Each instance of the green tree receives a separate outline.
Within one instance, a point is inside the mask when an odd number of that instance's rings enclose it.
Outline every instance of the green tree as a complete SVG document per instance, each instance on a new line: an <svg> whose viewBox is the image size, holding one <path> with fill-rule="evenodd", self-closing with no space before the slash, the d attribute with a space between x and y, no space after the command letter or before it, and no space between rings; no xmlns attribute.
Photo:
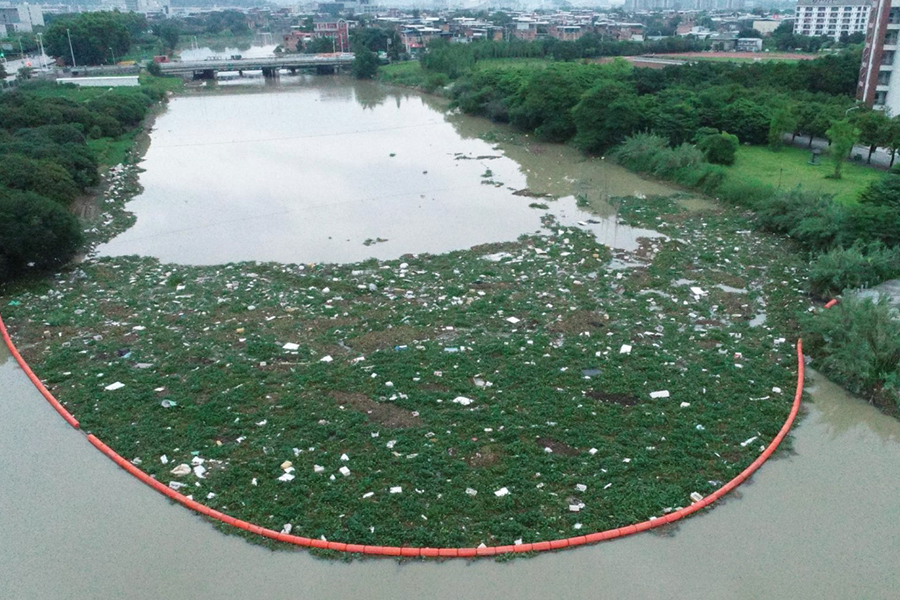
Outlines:
<svg viewBox="0 0 900 600"><path fill-rule="evenodd" d="M335 40L331 37L321 37L310 40L303 49L303 52L307 54L315 54L330 53L334 52L335 46Z"/></svg>
<svg viewBox="0 0 900 600"><path fill-rule="evenodd" d="M769 148L775 151L780 150L784 144L783 139L784 133L792 133L796 130L798 123L798 118L791 106L783 106L773 111L768 133L768 140Z"/></svg>
<svg viewBox="0 0 900 600"><path fill-rule="evenodd" d="M34 160L20 154L7 154L0 159L0 185L4 185L9 188L24 191L31 191L65 205L69 203L79 195L80 189L66 170L57 163L47 160Z"/></svg>
<svg viewBox="0 0 900 600"><path fill-rule="evenodd" d="M55 19L47 28L44 34L45 49L50 55L61 59L70 65L72 60L69 45L69 34L71 34L71 42L77 64L88 65L106 64L113 53L118 56L126 55L131 47L132 31L146 30L146 20L140 16L136 16L132 13L124 14L117 11L100 11L98 12L87 12Z"/></svg>
<svg viewBox="0 0 900 600"><path fill-rule="evenodd" d="M867 109L859 111L854 117L853 123L859 130L859 141L867 146L869 150L868 152L867 163L871 163L871 159L872 155L880 146L885 147L889 145L891 137L891 121L883 112Z"/></svg>
<svg viewBox="0 0 900 600"><path fill-rule="evenodd" d="M713 130L711 132L699 135L697 141L697 146L704 154L707 161L714 164L729 165L734 164L737 151L739 147L739 140L737 136L724 132L720 132Z"/></svg>
<svg viewBox="0 0 900 600"><path fill-rule="evenodd" d="M859 131L848 119L841 119L832 123L826 134L831 143L830 151L834 167L832 178L837 179L841 179L841 170L846 157L852 149L859 137Z"/></svg>
<svg viewBox="0 0 900 600"><path fill-rule="evenodd" d="M8 189L0 186L0 282L5 281L30 269L41 270L55 267L65 263L73 257L83 239L77 219L59 204L34 193Z"/></svg>
<svg viewBox="0 0 900 600"><path fill-rule="evenodd" d="M584 151L592 153L600 153L622 142L625 138L641 128L643 121L643 113L638 96L624 83L606 80L601 80L583 95L580 101L572 110L572 114L576 128L574 143Z"/></svg>
<svg viewBox="0 0 900 600"><path fill-rule="evenodd" d="M179 31L178 26L173 22L168 20L161 23L155 24L152 29L153 33L160 41L161 45L168 53L176 49L179 39Z"/></svg>
<svg viewBox="0 0 900 600"><path fill-rule="evenodd" d="M354 76L358 79L371 79L377 74L378 66L378 60L377 55L365 46L360 43L355 49L355 54L351 69Z"/></svg>

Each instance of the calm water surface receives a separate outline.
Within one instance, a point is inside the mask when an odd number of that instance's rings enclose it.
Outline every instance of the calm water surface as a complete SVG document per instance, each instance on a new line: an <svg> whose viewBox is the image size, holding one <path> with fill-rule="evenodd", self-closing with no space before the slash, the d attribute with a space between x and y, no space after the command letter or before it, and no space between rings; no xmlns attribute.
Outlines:
<svg viewBox="0 0 900 600"><path fill-rule="evenodd" d="M138 216L136 225L98 250L101 255L147 254L172 263L215 264L245 260L286 262L351 262L370 258L391 259L407 253L442 253L483 243L515 240L519 235L540 230L544 211L528 205L545 201L561 223L591 228L602 242L621 249L635 249L637 238L657 234L617 224L614 212L602 199L629 194L672 193L668 188L639 178L600 159L585 159L572 149L529 142L499 145L479 139L479 135L504 132L482 120L447 114L436 103L417 94L398 92L373 83L353 83L341 78L299 77L282 86L253 85L252 93L201 94L173 99L154 127L141 178L145 191L128 206ZM600 216L577 209L575 194L584 194L607 211ZM561 197L557 202L513 194L524 189Z"/></svg>

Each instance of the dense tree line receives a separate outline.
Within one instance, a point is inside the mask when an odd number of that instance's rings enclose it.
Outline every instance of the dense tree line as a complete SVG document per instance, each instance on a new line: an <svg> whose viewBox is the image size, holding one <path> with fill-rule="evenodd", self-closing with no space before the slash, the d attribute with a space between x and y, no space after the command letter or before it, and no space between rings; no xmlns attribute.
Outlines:
<svg viewBox="0 0 900 600"><path fill-rule="evenodd" d="M135 13L124 13L117 11L108 11L88 12L70 15L64 15L54 18L44 33L44 43L48 54L60 58L70 65L72 64L71 52L74 52L76 64L103 64L111 62L113 55L120 56L127 54L131 47L132 41L142 35L148 28L145 16ZM72 46L70 51L69 43L70 37Z"/></svg>
<svg viewBox="0 0 900 600"><path fill-rule="evenodd" d="M144 89L122 88L78 102L57 95L56 88L45 93L45 87L54 84L26 84L16 91L0 96L0 284L31 270L55 267L69 260L81 244L81 226L68 208L74 199L86 192L99 181L97 159L87 142L92 138L117 137L139 124L154 101L161 99L158 94Z"/></svg>

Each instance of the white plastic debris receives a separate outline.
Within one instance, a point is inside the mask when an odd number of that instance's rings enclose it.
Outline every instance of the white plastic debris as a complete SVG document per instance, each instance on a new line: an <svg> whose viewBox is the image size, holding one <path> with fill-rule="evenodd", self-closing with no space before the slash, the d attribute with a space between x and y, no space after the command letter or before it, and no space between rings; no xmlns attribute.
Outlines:
<svg viewBox="0 0 900 600"><path fill-rule="evenodd" d="M463 406L467 406L473 403L475 401L467 397L459 396L452 400L453 403L455 403L459 404Z"/></svg>
<svg viewBox="0 0 900 600"><path fill-rule="evenodd" d="M690 495L690 499L694 502L698 502L702 500L703 500L703 495L697 492L692 492Z"/></svg>
<svg viewBox="0 0 900 600"><path fill-rule="evenodd" d="M315 473L321 473L325 471L325 467L317 464L313 466L313 469Z"/></svg>
<svg viewBox="0 0 900 600"><path fill-rule="evenodd" d="M632 350L632 346L631 345L623 344L620 349L620 354L630 354Z"/></svg>
<svg viewBox="0 0 900 600"><path fill-rule="evenodd" d="M402 486L392 486L394 487L390 487L389 492L391 494L398 494L402 493Z"/></svg>
<svg viewBox="0 0 900 600"><path fill-rule="evenodd" d="M160 457L160 461L162 465L168 464L169 461L167 456L165 455L161 455Z"/></svg>
<svg viewBox="0 0 900 600"><path fill-rule="evenodd" d="M363 500L371 497L374 495L374 492L368 492L362 495Z"/></svg>
<svg viewBox="0 0 900 600"><path fill-rule="evenodd" d="M468 488L465 490L467 495L472 496L476 496L478 492L474 489L472 488Z"/></svg>
<svg viewBox="0 0 900 600"><path fill-rule="evenodd" d="M777 394L781 394L782 393L782 389L781 388L776 386L772 388L772 392Z"/></svg>
<svg viewBox="0 0 900 600"><path fill-rule="evenodd" d="M345 466L341 466L343 467L340 467L339 471L344 477L348 476L352 473L351 472L349 468Z"/></svg>
<svg viewBox="0 0 900 600"><path fill-rule="evenodd" d="M581 507L579 506L581 505L573 504L568 506L569 511L572 512L579 512Z"/></svg>
<svg viewBox="0 0 900 600"><path fill-rule="evenodd" d="M503 487L494 492L495 496L498 497L503 497L509 494L510 493L508 489L509 488Z"/></svg>
<svg viewBox="0 0 900 600"><path fill-rule="evenodd" d="M650 392L650 397L654 399L663 398L667 398L671 395L670 394L668 390L662 390L660 391Z"/></svg>
<svg viewBox="0 0 900 600"><path fill-rule="evenodd" d="M587 490L587 486L584 484L576 484L575 488L580 492L586 492Z"/></svg>
<svg viewBox="0 0 900 600"><path fill-rule="evenodd" d="M160 402L161 407L166 408L170 408L178 405L177 404L176 402L168 399L165 399Z"/></svg>
<svg viewBox="0 0 900 600"><path fill-rule="evenodd" d="M743 447L745 447L752 443L759 438L757 437L759 436L754 436L739 444Z"/></svg>
<svg viewBox="0 0 900 600"><path fill-rule="evenodd" d="M106 392L107 391L115 391L125 387L125 384L122 383L117 381L117 382L111 384L105 387Z"/></svg>
<svg viewBox="0 0 900 600"><path fill-rule="evenodd" d="M686 408L691 406L691 404L687 402L681 402L680 407L682 408Z"/></svg>
<svg viewBox="0 0 900 600"><path fill-rule="evenodd" d="M342 454L340 458L340 460L345 462L350 460L348 455L346 454Z"/></svg>
<svg viewBox="0 0 900 600"><path fill-rule="evenodd" d="M207 470L206 468L201 465L196 465L193 469L195 476L201 479L205 478L205 474Z"/></svg>
<svg viewBox="0 0 900 600"><path fill-rule="evenodd" d="M182 488L186 486L186 484L176 481L171 481L168 485L169 488L174 490L177 491Z"/></svg>
<svg viewBox="0 0 900 600"><path fill-rule="evenodd" d="M520 321L521 320L515 317L510 317L506 319L506 321L512 324L518 324Z"/></svg>
<svg viewBox="0 0 900 600"><path fill-rule="evenodd" d="M191 471L191 467L187 464L180 464L172 469L170 473L177 476L183 476L189 474Z"/></svg>
<svg viewBox="0 0 900 600"><path fill-rule="evenodd" d="M594 455L599 451L595 448L592 448L589 450L589 454L593 456Z"/></svg>
<svg viewBox="0 0 900 600"><path fill-rule="evenodd" d="M293 474L289 473L285 473L278 477L278 480L285 482L287 482L292 481L295 477Z"/></svg>
<svg viewBox="0 0 900 600"><path fill-rule="evenodd" d="M293 343L288 342L283 345L283 349L287 351L295 351L299 349L299 344Z"/></svg>
<svg viewBox="0 0 900 600"><path fill-rule="evenodd" d="M698 287L691 287L690 289L693 294L698 297L704 296L707 295L707 292Z"/></svg>
<svg viewBox="0 0 900 600"><path fill-rule="evenodd" d="M333 361L333 358L329 355L326 356L320 359L320 363L321 362L329 363Z"/></svg>
<svg viewBox="0 0 900 600"><path fill-rule="evenodd" d="M281 533L286 534L290 534L292 529L292 524L290 523L285 523L281 531Z"/></svg>

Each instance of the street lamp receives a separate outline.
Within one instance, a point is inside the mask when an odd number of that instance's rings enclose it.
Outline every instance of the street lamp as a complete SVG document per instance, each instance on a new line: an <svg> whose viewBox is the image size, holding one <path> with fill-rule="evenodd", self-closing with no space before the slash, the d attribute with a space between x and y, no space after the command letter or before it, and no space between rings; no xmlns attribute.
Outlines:
<svg viewBox="0 0 900 600"><path fill-rule="evenodd" d="M74 52L72 44L70 31L67 27L67 35L70 48L70 51L72 60L72 64L73 70L76 66L75 58L74 56Z"/></svg>
<svg viewBox="0 0 900 600"><path fill-rule="evenodd" d="M113 65L115 66L117 63L114 51L112 47L109 47L113 60Z"/></svg>

